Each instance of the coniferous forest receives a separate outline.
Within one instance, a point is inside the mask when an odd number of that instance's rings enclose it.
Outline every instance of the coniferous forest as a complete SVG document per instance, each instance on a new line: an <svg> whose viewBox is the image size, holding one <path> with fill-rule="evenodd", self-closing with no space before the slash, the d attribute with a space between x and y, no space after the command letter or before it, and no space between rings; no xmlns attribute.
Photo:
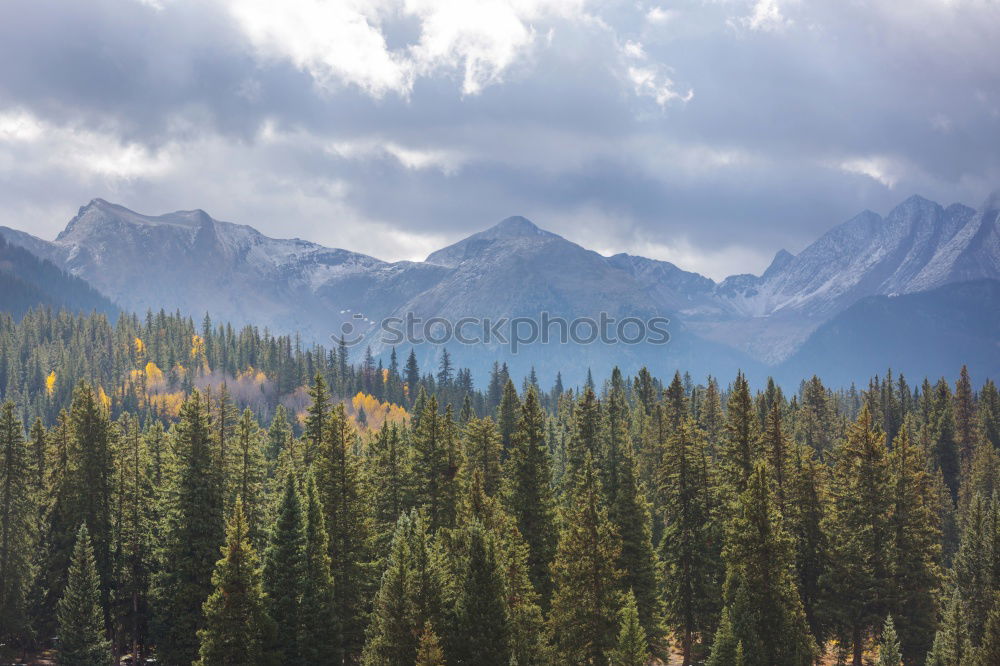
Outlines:
<svg viewBox="0 0 1000 666"><path fill-rule="evenodd" d="M311 664L415 665L613 665L808 666L812 664L978 666L1000 665L1000 396L994 383L973 384L965 367L949 378L906 378L880 368L867 386L832 387L811 376L797 387L751 386L747 378L613 373L574 387L515 377L498 364L484 387L442 353L437 368L421 368L408 348L383 363L367 353L360 364L350 364L345 346L306 346L298 339L160 312L109 319L38 309L18 320L0 314L0 662L30 659L75 666L149 662L175 666Z"/></svg>

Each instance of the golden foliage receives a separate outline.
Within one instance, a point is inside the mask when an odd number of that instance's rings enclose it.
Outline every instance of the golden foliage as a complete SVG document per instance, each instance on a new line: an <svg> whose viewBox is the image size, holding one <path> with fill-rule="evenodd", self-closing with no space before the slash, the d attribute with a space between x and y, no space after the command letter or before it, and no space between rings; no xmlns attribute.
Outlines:
<svg viewBox="0 0 1000 666"><path fill-rule="evenodd" d="M111 399L105 391L103 386L98 386L97 396L101 405L102 405L105 410L110 410L111 403Z"/></svg>
<svg viewBox="0 0 1000 666"><path fill-rule="evenodd" d="M55 371L51 371L45 379L45 388L47 396L52 397L55 390L55 386L57 378Z"/></svg>
<svg viewBox="0 0 1000 666"><path fill-rule="evenodd" d="M351 400L348 406L348 411L359 428L365 428L375 430L379 429L385 423L405 423L409 417L408 413L400 406L390 403L381 401L369 394L358 392ZM363 408L366 424L362 426L356 419Z"/></svg>
<svg viewBox="0 0 1000 666"><path fill-rule="evenodd" d="M158 386L164 383L165 379L162 371L153 361L148 361L145 367L145 374L148 387Z"/></svg>
<svg viewBox="0 0 1000 666"><path fill-rule="evenodd" d="M134 346L135 352L138 357L142 357L145 355L146 349L145 343L138 337L134 337Z"/></svg>

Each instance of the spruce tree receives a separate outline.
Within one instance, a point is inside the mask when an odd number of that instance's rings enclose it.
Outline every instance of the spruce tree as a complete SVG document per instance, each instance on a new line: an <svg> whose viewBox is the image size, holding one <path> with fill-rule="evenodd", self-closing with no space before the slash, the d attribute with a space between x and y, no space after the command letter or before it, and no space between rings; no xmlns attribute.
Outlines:
<svg viewBox="0 0 1000 666"><path fill-rule="evenodd" d="M889 609L893 536L889 519L892 502L892 486L884 434L875 428L870 411L864 406L856 422L850 426L846 439L835 449L830 491L832 498L830 533L834 547L830 576L832 599L830 610L836 617L843 637L852 644L853 666L861 666L865 638L880 626Z"/></svg>
<svg viewBox="0 0 1000 666"><path fill-rule="evenodd" d="M610 666L646 666L649 660L648 640L639 618L639 614L635 596L630 590L625 597L625 601L620 614L620 627L617 644L611 654Z"/></svg>
<svg viewBox="0 0 1000 666"><path fill-rule="evenodd" d="M511 657L509 627L501 572L499 568L495 538L484 529L476 520L464 529L463 557L458 575L454 625L451 645L448 650L449 659L454 664L481 664L485 666L509 666Z"/></svg>
<svg viewBox="0 0 1000 666"><path fill-rule="evenodd" d="M669 437L661 471L661 490L664 502L664 530L659 551L664 568L666 612L669 624L680 641L684 665L693 664L695 643L699 637L708 642L721 606L721 544L713 524L710 479L706 474L699 431L688 416Z"/></svg>
<svg viewBox="0 0 1000 666"><path fill-rule="evenodd" d="M734 515L728 529L725 551L726 577L724 593L735 642L742 645L746 666L810 666L818 655L818 648L809 631L794 580L792 541L785 530L771 489L767 467L762 463L758 463L736 505ZM721 627L715 643L724 647L727 639Z"/></svg>
<svg viewBox="0 0 1000 666"><path fill-rule="evenodd" d="M59 645L57 663L61 666L110 666L112 659L110 642L105 638L104 615L100 598L100 583L93 549L87 527L83 523L78 532L69 569L66 587L57 608L57 616L59 628Z"/></svg>
<svg viewBox="0 0 1000 666"><path fill-rule="evenodd" d="M618 630L618 614L621 594L619 590L621 571L616 568L621 549L619 538L608 518L603 489L591 455L587 451L581 468L576 472L563 509L562 529L552 569L555 584L549 621L555 650L561 663L608 665L611 650L615 647Z"/></svg>
<svg viewBox="0 0 1000 666"><path fill-rule="evenodd" d="M198 657L199 648L197 631L203 627L202 603L213 592L212 569L225 535L222 488L211 444L206 405L200 393L194 392L182 406L179 423L175 427L175 447L177 451L179 468L166 497L166 511L159 562L160 570L155 580L159 634L157 652L159 659L170 666L188 665Z"/></svg>
<svg viewBox="0 0 1000 666"><path fill-rule="evenodd" d="M413 443L414 453L413 468L416 484L416 500L418 505L426 511L432 530L453 525L458 495L457 443L450 408L443 416L439 411L436 396L432 396L425 405L418 423L413 432Z"/></svg>
<svg viewBox="0 0 1000 666"><path fill-rule="evenodd" d="M1000 663L1000 593L997 593L992 608L986 620L985 629L981 644L974 652L973 666L993 666Z"/></svg>
<svg viewBox="0 0 1000 666"><path fill-rule="evenodd" d="M518 422L521 406L513 380L507 379L497 409L497 424L501 440L501 456L504 461L509 455L515 430Z"/></svg>
<svg viewBox="0 0 1000 666"><path fill-rule="evenodd" d="M297 481L295 475L288 475L277 509L276 521L271 532L270 541L264 555L263 578L263 587L266 597L266 611L275 623L276 632L274 644L270 647L282 662L295 662L300 660L299 640L303 618L300 614L300 605L306 589L310 584L306 577L306 528Z"/></svg>
<svg viewBox="0 0 1000 666"><path fill-rule="evenodd" d="M307 466L313 463L321 446L327 429L330 410L330 398L325 381L321 374L317 374L309 391L311 403L307 410L303 433L303 438L305 442L304 453L304 461Z"/></svg>
<svg viewBox="0 0 1000 666"><path fill-rule="evenodd" d="M264 548L266 530L264 525L266 513L264 491L265 480L267 475L265 464L262 433L250 409L246 408L237 422L235 436L235 459L236 467L230 493L234 492L242 498L251 541L255 549ZM232 498L227 504L233 504Z"/></svg>
<svg viewBox="0 0 1000 666"><path fill-rule="evenodd" d="M413 487L412 468L409 449L406 445L401 427L393 423L385 423L369 442L369 492L374 515L377 539L380 547L387 546L392 537L393 531L400 515L412 506Z"/></svg>
<svg viewBox="0 0 1000 666"><path fill-rule="evenodd" d="M333 581L331 571L331 563L328 551L329 537L325 526L324 513L314 477L310 474L307 480L304 579L304 585L299 612L299 634L298 643L300 656L304 663L320 666L331 666L336 663L337 654L332 629L335 619L333 612Z"/></svg>
<svg viewBox="0 0 1000 666"><path fill-rule="evenodd" d="M921 660L931 646L937 613L935 596L940 585L940 573L937 564L940 560L940 534L933 505L935 499L931 476L925 472L923 456L912 443L905 425L898 431L889 458L891 489L891 509L889 525L892 540L892 566L894 602L893 615L898 622L899 638L903 655L909 663Z"/></svg>
<svg viewBox="0 0 1000 666"><path fill-rule="evenodd" d="M286 447L290 438L293 436L291 427L288 422L286 409L280 402L275 409L275 412L268 430L268 442L265 454L268 464L273 466L277 461L280 454Z"/></svg>
<svg viewBox="0 0 1000 666"><path fill-rule="evenodd" d="M552 590L552 575L550 567L556 548L555 508L552 490L551 464L545 437L545 417L535 391L531 390L526 397L514 438L514 445L506 465L506 480L505 503L528 547L529 576L536 591L541 595L543 606L547 606Z"/></svg>
<svg viewBox="0 0 1000 666"><path fill-rule="evenodd" d="M30 486L33 477L28 449L25 442L22 423L17 417L14 402L6 401L0 408L0 641L24 644L29 637L28 595L33 575L31 554L37 540L35 535L37 514L35 503L39 495Z"/></svg>
<svg viewBox="0 0 1000 666"><path fill-rule="evenodd" d="M753 470L755 462L760 458L759 423L747 381L743 373L738 373L728 403L725 433L719 455L722 481L731 497L736 497L742 493Z"/></svg>
<svg viewBox="0 0 1000 666"><path fill-rule="evenodd" d="M415 666L445 666L446 662L441 648L439 639L433 628L432 624L428 622L420 633L417 652L415 662Z"/></svg>
<svg viewBox="0 0 1000 666"><path fill-rule="evenodd" d="M363 493L362 471L354 449L357 435L350 423L341 403L330 413L328 426L317 455L316 468L316 481L325 514L326 529L329 533L329 554L331 559L334 588L333 596L338 648L342 659L352 659L359 655L364 642L365 621L372 585L367 565L372 560L373 528L369 504Z"/></svg>
<svg viewBox="0 0 1000 666"><path fill-rule="evenodd" d="M198 666L258 666L266 664L265 646L273 634L273 627L265 612L258 558L249 540L249 532L241 500L237 498L227 529L225 545L221 549L223 557L216 563L212 578L213 591L204 604L205 627L199 630L197 636L200 643Z"/></svg>
<svg viewBox="0 0 1000 666"><path fill-rule="evenodd" d="M994 591L1000 581L996 580L996 562L1000 559L994 551L994 527L991 523L990 506L982 496L977 494L972 500L963 524L961 541L953 562L953 574L963 611L967 619L967 627L970 641L974 647L980 644L987 617L994 601Z"/></svg>
<svg viewBox="0 0 1000 666"><path fill-rule="evenodd" d="M879 654L877 666L901 666L902 662L902 655L900 645L893 620L891 615L886 618L879 644Z"/></svg>
<svg viewBox="0 0 1000 666"><path fill-rule="evenodd" d="M492 496L496 495L500 488L502 474L501 461L501 442L499 433L493 420L488 417L484 419L473 418L467 422L464 429L465 451L469 470L477 469L481 472L484 489L487 495Z"/></svg>

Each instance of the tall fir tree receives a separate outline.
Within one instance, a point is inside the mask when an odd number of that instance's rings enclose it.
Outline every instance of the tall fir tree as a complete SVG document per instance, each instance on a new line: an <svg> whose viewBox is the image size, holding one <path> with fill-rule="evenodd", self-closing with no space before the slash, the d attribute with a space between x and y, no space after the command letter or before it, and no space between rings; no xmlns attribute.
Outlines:
<svg viewBox="0 0 1000 666"><path fill-rule="evenodd" d="M329 552L331 560L334 589L334 614L336 623L337 643L341 659L355 659L360 653L364 643L365 621L372 585L367 564L372 560L373 530L370 508L363 492L362 470L355 449L357 435L346 414L343 405L339 404L331 411L325 435L317 452L316 469L316 481L325 514L326 527L329 533Z"/></svg>
<svg viewBox="0 0 1000 666"><path fill-rule="evenodd" d="M206 404L200 393L194 392L181 408L180 420L175 429L175 439L179 468L167 493L161 552L158 557L160 570L155 579L158 625L157 655L167 666L183 666L196 660L199 653L198 630L205 626L201 606L214 588L212 581L212 568L224 538L223 499L221 482L213 453Z"/></svg>
<svg viewBox="0 0 1000 666"><path fill-rule="evenodd" d="M500 488L502 475L501 458L501 442L499 432L493 420L488 417L483 419L473 418L466 423L464 429L465 450L469 470L478 469L481 473L484 490L488 496L495 496Z"/></svg>
<svg viewBox="0 0 1000 666"><path fill-rule="evenodd" d="M317 374L314 379L309 391L310 404L308 408L303 431L304 447L304 461L307 466L312 464L323 444L323 440L327 431L330 412L330 397L325 380L321 374Z"/></svg>
<svg viewBox="0 0 1000 666"><path fill-rule="evenodd" d="M212 577L213 591L204 603L205 626L198 633L200 659L196 662L197 666L262 666L270 662L265 654L266 646L273 636L274 628L265 611L258 557L249 540L249 532L241 500L237 497L227 528L225 545L221 549L223 557L216 563Z"/></svg>
<svg viewBox="0 0 1000 666"><path fill-rule="evenodd" d="M640 621L638 608L635 596L630 590L627 594L620 615L620 628L616 645L611 654L610 666L647 666L650 657L649 646L646 634Z"/></svg>
<svg viewBox="0 0 1000 666"><path fill-rule="evenodd" d="M304 587L299 612L299 652L303 662L320 666L332 666L337 663L337 651L332 630L335 621L333 601L334 592L331 561L328 551L329 537L325 526L324 513L314 476L310 474L307 479L306 494L306 521L305 538Z"/></svg>
<svg viewBox="0 0 1000 666"><path fill-rule="evenodd" d="M834 452L830 491L832 498L829 532L834 546L830 576L832 599L829 609L836 616L843 639L852 645L852 661L855 666L861 666L866 637L879 627L889 609L893 538L889 516L892 505L892 487L884 434L877 429L866 405L861 411L856 422L850 426L847 436Z"/></svg>
<svg viewBox="0 0 1000 666"><path fill-rule="evenodd" d="M369 490L375 523L376 536L380 549L390 542L398 517L412 506L414 487L412 473L411 452L405 441L401 427L393 423L384 423L380 429L369 441Z"/></svg>
<svg viewBox="0 0 1000 666"><path fill-rule="evenodd" d="M582 467L575 472L568 498L564 505L563 525L553 565L554 590L549 623L556 654L560 663L586 664L605 666L616 643L621 595L619 587L621 571L616 568L621 549L620 539L609 519L601 481L589 451L584 457Z"/></svg>
<svg viewBox="0 0 1000 666"><path fill-rule="evenodd" d="M719 454L721 479L731 497L738 497L743 491L754 468L755 461L760 458L759 424L757 413L750 394L749 385L744 375L739 372L728 400L727 417L722 447Z"/></svg>
<svg viewBox="0 0 1000 666"><path fill-rule="evenodd" d="M35 504L39 496L31 487L32 479L30 454L24 438L23 427L13 402L7 401L0 406L0 640L24 646L30 637L28 596L33 576L31 554L36 543L37 515Z"/></svg>
<svg viewBox="0 0 1000 666"><path fill-rule="evenodd" d="M724 592L732 633L737 644L742 646L746 666L810 666L820 652L809 630L794 579L792 542L785 529L775 501L767 469L763 463L758 463L748 481L747 487L738 499L734 515L728 528L725 551L726 577ZM725 649L728 640L721 627L716 638L717 649Z"/></svg>
<svg viewBox="0 0 1000 666"><path fill-rule="evenodd" d="M294 475L288 475L277 508L276 518L264 556L263 577L263 586L266 602L266 611L275 624L275 640L273 646L269 646L283 662L296 662L302 659L299 641L302 634L301 627L304 620L301 613L301 602L307 588L311 583L306 576L306 526L297 479Z"/></svg>
<svg viewBox="0 0 1000 666"><path fill-rule="evenodd" d="M902 662L902 652L892 617L891 615L886 618L879 643L878 658L877 666L901 666Z"/></svg>
<svg viewBox="0 0 1000 666"><path fill-rule="evenodd" d="M86 525L82 524L78 532L71 560L64 594L57 607L57 616L59 628L59 645L57 659L58 666L108 666L112 665L111 645L105 634L104 612L101 606L99 579L94 552Z"/></svg>
<svg viewBox="0 0 1000 666"><path fill-rule="evenodd" d="M501 456L504 461L509 455L515 430L518 422L521 405L513 381L508 378L504 386L497 412L497 424L501 441Z"/></svg>
<svg viewBox="0 0 1000 666"><path fill-rule="evenodd" d="M552 490L551 464L545 436L545 417L536 392L532 390L526 396L514 438L514 446L506 465L506 480L505 503L528 547L529 576L536 591L541 595L543 606L547 606L552 590L552 575L550 567L556 548L555 505Z"/></svg>
<svg viewBox="0 0 1000 666"><path fill-rule="evenodd" d="M498 560L496 539L476 520L464 528L463 556L459 567L455 608L454 629L448 651L449 660L454 664L481 664L485 666L509 666L511 659L510 630L502 577Z"/></svg>
<svg viewBox="0 0 1000 666"><path fill-rule="evenodd" d="M689 417L670 435L664 457L660 480L664 502L664 529L660 550L665 582L664 592L668 622L680 642L684 666L695 662L696 641L709 642L721 607L721 539L713 520L711 480L706 473L699 431Z"/></svg>

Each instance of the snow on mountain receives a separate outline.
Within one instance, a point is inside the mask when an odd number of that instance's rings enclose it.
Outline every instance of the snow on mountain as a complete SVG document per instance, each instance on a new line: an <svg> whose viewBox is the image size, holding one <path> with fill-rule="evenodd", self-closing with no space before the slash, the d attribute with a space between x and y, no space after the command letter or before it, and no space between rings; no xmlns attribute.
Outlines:
<svg viewBox="0 0 1000 666"><path fill-rule="evenodd" d="M734 275L719 283L666 262L624 254L604 257L516 216L429 255L424 262L391 262L298 239L272 239L247 226L218 221L199 209L149 217L97 198L82 208L53 242L1 227L3 237L83 279L127 310L178 309L197 317L206 312L236 324L253 323L279 331L299 330L306 341L328 342L348 321L378 349L376 321L410 312L423 318L538 316L542 312L569 317L594 316L603 311L615 316L667 316L674 336L668 361L663 350L628 350L676 367L708 355L747 367L756 360L774 365L793 354L818 326L864 297L922 292L955 282L1000 278L999 192L978 211L956 203L946 208L914 195L883 217L869 210L834 228L796 255L781 249L762 275ZM545 353L551 364L605 361L610 350L594 348Z"/></svg>

